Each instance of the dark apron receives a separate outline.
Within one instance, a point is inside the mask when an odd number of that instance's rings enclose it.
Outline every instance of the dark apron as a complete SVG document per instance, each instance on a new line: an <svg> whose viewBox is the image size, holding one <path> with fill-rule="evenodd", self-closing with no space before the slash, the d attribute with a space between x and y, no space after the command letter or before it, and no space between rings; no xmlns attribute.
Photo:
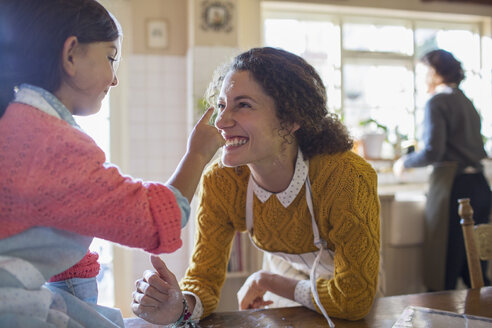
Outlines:
<svg viewBox="0 0 492 328"><path fill-rule="evenodd" d="M427 288L434 290L443 290L445 282L445 272L448 232L450 196L453 183L457 169L457 163L442 163L441 165L435 166L430 177L429 187L426 204L426 217L424 249L423 248L424 256L424 282Z"/></svg>

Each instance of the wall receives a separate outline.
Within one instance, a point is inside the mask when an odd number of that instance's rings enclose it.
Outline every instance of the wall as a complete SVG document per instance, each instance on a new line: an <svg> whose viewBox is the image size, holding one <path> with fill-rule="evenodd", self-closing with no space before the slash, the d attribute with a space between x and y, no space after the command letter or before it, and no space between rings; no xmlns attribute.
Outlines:
<svg viewBox="0 0 492 328"><path fill-rule="evenodd" d="M188 43L188 36L187 1L181 0L131 0L132 16L132 20L133 28L131 32L133 36L133 53L139 54L172 55L185 56L187 51ZM148 48L147 43L146 23L151 19L162 19L167 22L168 32L168 46L166 49L158 50Z"/></svg>

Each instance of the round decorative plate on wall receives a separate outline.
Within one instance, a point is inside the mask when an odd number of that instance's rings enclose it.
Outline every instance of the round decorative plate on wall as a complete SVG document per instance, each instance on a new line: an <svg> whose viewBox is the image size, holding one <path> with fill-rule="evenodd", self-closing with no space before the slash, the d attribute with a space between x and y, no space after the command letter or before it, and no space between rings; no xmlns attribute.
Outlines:
<svg viewBox="0 0 492 328"><path fill-rule="evenodd" d="M219 31L223 31L227 33L231 32L233 28L231 22L232 24L232 13L234 5L228 1L203 1L202 4L202 15L201 13L202 21L201 28L206 31L208 30Z"/></svg>

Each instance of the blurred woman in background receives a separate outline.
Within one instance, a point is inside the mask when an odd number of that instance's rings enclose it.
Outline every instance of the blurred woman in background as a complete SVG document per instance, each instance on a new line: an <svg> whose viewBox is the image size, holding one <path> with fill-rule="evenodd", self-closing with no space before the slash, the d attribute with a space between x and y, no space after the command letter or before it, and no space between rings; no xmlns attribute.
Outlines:
<svg viewBox="0 0 492 328"><path fill-rule="evenodd" d="M455 289L459 278L463 278L464 283L470 288L470 281L463 238L458 211L458 198L470 198L474 213L474 219L476 224L488 222L491 208L491 193L489 185L484 175L481 160L487 156L481 134L481 119L473 104L466 96L459 87L465 76L460 62L450 53L441 49L428 52L422 57L422 61L428 68L427 81L428 91L431 95L425 108L423 139L424 147L421 151L412 153L401 158L394 164L394 172L398 176L407 168L433 165L426 205L426 236L424 250L424 282L429 290ZM485 285L490 284L486 276L486 262L482 261Z"/></svg>

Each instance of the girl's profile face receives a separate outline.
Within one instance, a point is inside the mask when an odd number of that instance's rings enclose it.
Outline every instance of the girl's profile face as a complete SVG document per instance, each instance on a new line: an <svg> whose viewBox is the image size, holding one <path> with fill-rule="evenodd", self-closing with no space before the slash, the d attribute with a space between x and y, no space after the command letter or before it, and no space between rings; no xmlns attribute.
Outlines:
<svg viewBox="0 0 492 328"><path fill-rule="evenodd" d="M121 44L119 37L116 41L96 42L85 44L78 44L73 52L73 64L74 72L70 75L65 75L63 82L64 93L60 97L60 99L74 115L88 115L96 113L100 110L103 98L107 95L111 87L116 86L118 82L116 72L119 60Z"/></svg>
<svg viewBox="0 0 492 328"><path fill-rule="evenodd" d="M266 94L248 71L234 71L228 73L223 82L216 106L218 113L215 123L226 142L223 147L222 158L223 164L227 166L235 166L248 164L257 165L271 165L279 156L282 152L286 140L278 134L281 129L280 122L276 115L276 110L273 98Z"/></svg>

